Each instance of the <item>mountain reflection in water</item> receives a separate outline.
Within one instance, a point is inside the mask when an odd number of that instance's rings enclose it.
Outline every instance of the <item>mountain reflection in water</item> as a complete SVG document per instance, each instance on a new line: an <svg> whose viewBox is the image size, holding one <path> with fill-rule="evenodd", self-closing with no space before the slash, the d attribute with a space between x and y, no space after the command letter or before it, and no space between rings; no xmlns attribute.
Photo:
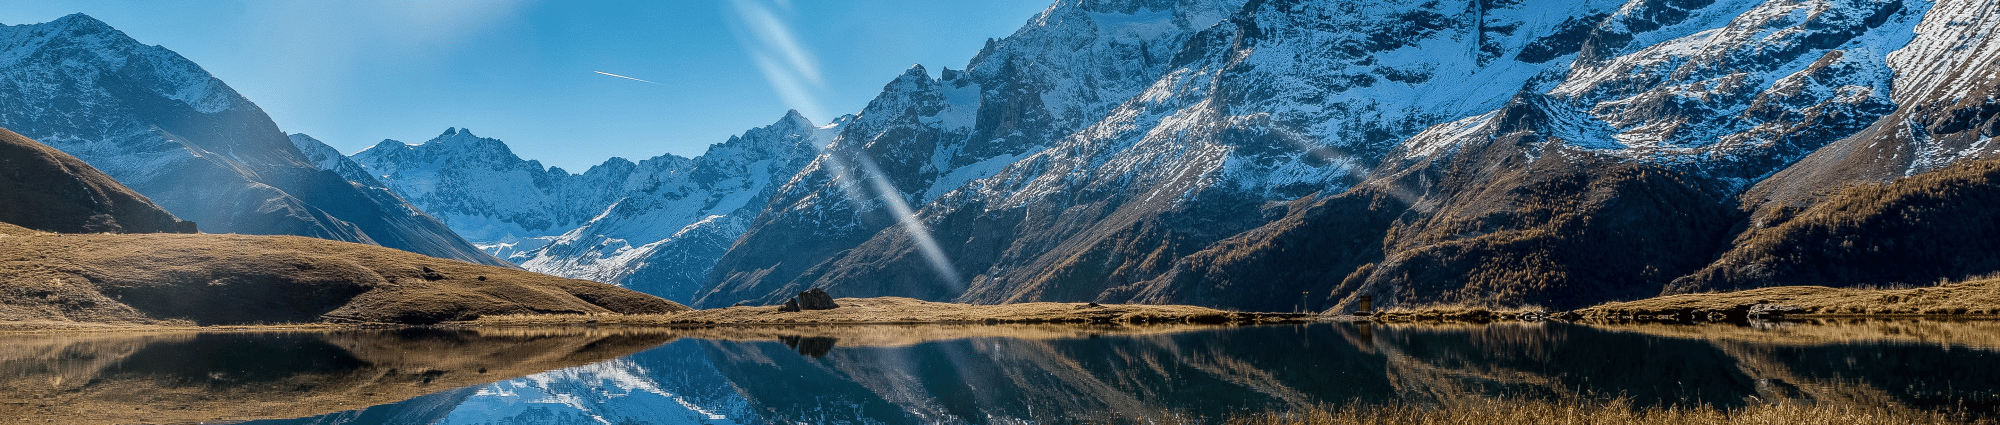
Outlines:
<svg viewBox="0 0 2000 425"><path fill-rule="evenodd" d="M1492 398L1594 402L1622 396L1636 408L1667 406L1728 408L1781 401L1962 409L1990 417L2000 409L1999 325L1988 322L1957 323L1904 321L1750 328L1719 326L1626 326L1606 328L1567 324L1417 325L1326 324L1248 327L1113 328L1001 326L845 327L634 331L583 333L377 332L156 335L120 338L21 336L0 359L0 415L106 423L207 421L313 416L251 423L650 424L699 423L1204 423L1253 413L1290 411L1323 404L1403 402L1449 408L1453 403Z"/></svg>

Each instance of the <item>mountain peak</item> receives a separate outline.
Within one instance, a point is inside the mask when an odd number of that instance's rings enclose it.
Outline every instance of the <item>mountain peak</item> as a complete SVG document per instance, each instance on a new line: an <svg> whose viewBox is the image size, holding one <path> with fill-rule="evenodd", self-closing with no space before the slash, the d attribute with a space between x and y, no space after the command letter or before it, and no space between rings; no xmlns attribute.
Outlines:
<svg viewBox="0 0 2000 425"><path fill-rule="evenodd" d="M463 128L451 127L425 144L437 142L462 142L476 144L490 144L499 143L496 139L488 143L484 142L483 138L476 135L468 128Z"/></svg>
<svg viewBox="0 0 2000 425"><path fill-rule="evenodd" d="M384 151L410 148L408 144L392 139L385 139L377 144L365 150L375 150L380 149Z"/></svg>
<svg viewBox="0 0 2000 425"><path fill-rule="evenodd" d="M909 68L903 73L884 85L883 95L887 96L893 93L908 93L935 90L937 81L930 77L926 68L919 63Z"/></svg>
<svg viewBox="0 0 2000 425"><path fill-rule="evenodd" d="M117 31L107 23L83 13L74 13L57 19L51 23L59 27L64 28L80 30L84 32L98 32Z"/></svg>
<svg viewBox="0 0 2000 425"><path fill-rule="evenodd" d="M914 64L904 72L898 79L919 78L929 79L928 70L922 64Z"/></svg>
<svg viewBox="0 0 2000 425"><path fill-rule="evenodd" d="M811 120L795 109L790 109L787 113L784 118L780 120L780 123L792 123L803 128L810 128L815 126Z"/></svg>

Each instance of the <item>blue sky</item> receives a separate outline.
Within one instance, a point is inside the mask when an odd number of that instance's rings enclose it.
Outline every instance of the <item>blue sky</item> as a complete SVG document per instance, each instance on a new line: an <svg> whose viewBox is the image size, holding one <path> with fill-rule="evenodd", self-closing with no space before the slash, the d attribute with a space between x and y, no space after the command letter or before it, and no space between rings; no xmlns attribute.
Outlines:
<svg viewBox="0 0 2000 425"><path fill-rule="evenodd" d="M777 121L787 109L799 109L816 122L859 111L887 82L913 64L923 64L935 76L941 67L962 68L988 38L1006 37L1054 0L709 0L607 1L507 0L461 1L354 0L338 1L270 0L188 1L12 0L0 3L0 24L39 23L81 11L106 22L144 43L162 45L192 59L265 109L284 131L310 134L349 154L387 138L418 144L451 127L469 128L479 135L505 140L520 156L579 172L614 155L636 160L667 153L690 156L745 130ZM599 71L652 81L648 83L602 75Z"/></svg>

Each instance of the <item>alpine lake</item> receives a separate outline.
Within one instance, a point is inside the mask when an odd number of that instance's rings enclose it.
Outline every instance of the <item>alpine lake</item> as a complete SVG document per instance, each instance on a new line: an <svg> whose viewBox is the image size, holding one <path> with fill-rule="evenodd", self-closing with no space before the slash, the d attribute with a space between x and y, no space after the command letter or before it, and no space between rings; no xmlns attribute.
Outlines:
<svg viewBox="0 0 2000 425"><path fill-rule="evenodd" d="M664 328L613 327L0 334L0 418L8 423L507 424L1224 423L1232 419L1345 406L1390 404L1442 411L1482 400L1517 400L1578 405L1616 402L1634 409L1736 409L1762 404L1865 405L1948 412L1960 418L1989 420L2000 414L2000 321L1856 320L1692 325L1652 324L1592 325L1551 322L1476 324L1387 324L1348 322L1228 327L1179 326L971 325Z"/></svg>

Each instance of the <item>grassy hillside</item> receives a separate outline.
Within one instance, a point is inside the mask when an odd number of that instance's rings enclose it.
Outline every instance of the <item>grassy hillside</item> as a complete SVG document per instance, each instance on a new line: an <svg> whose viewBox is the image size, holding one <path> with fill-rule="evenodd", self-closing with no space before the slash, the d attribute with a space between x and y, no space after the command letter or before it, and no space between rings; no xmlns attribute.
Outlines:
<svg viewBox="0 0 2000 425"><path fill-rule="evenodd" d="M645 314L684 311L688 308L656 297L600 283L554 277L517 270L439 259L382 247L291 236L136 234L67 235L38 232L6 225L0 231L0 320L153 324L229 325L236 324L325 322L372 322L422 324L500 314Z"/></svg>
<svg viewBox="0 0 2000 425"><path fill-rule="evenodd" d="M195 231L195 223L179 220L147 199L82 161L6 129L0 127L0 221L38 230L71 233L115 232L138 233L164 232L190 233Z"/></svg>
<svg viewBox="0 0 2000 425"><path fill-rule="evenodd" d="M1575 162L1539 161L1492 175L1490 179L1466 178L1474 182L1451 206L1391 229L1388 237L1389 257L1375 267L1361 288L1402 305L1447 304L1538 305L1559 309L1577 308L1608 300L1636 298L1653 295L1671 279L1702 266L1725 237L1731 221L1721 197L1680 173L1649 165L1579 155Z"/></svg>
<svg viewBox="0 0 2000 425"><path fill-rule="evenodd" d="M1769 304L1796 307L1792 314L1843 315L1983 315L2000 314L2000 276L1939 285L1899 289L1876 289L1834 288L1822 286L1789 286L1761 288L1733 292L1671 295L1627 302L1610 303L1579 310L1586 317L1656 316L1672 314L1678 317L1701 317L1708 312L1743 311L1754 304Z"/></svg>

